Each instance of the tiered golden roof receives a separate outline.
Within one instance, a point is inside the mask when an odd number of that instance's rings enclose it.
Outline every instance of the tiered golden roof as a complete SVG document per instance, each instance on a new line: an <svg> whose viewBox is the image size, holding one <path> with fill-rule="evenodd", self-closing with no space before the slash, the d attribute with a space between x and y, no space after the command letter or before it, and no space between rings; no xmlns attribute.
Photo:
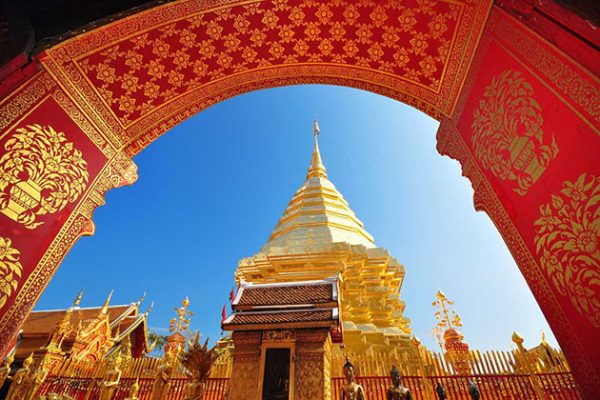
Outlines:
<svg viewBox="0 0 600 400"><path fill-rule="evenodd" d="M356 216L345 199L328 177L326 169L322 161L318 142L319 128L316 120L313 128L314 138L314 149L305 182L296 192L267 242L256 255L240 260L235 279L253 283L293 282L324 279L339 273L341 277L340 282L344 342L348 351L392 351L402 344L410 347L409 338L410 331L408 319L403 316L405 305L400 299L400 289L404 276L404 267L384 249L376 246L373 238L365 229L363 224Z"/></svg>
<svg viewBox="0 0 600 400"><path fill-rule="evenodd" d="M375 247L372 236L364 229L364 225L355 215L342 195L328 178L326 169L322 162L318 142L319 127L316 121L313 128L314 136L314 147L312 158L304 184L298 189L262 251L267 253L271 248L282 247L293 247L309 245L314 243L327 244L342 242L361 245L371 249Z"/></svg>

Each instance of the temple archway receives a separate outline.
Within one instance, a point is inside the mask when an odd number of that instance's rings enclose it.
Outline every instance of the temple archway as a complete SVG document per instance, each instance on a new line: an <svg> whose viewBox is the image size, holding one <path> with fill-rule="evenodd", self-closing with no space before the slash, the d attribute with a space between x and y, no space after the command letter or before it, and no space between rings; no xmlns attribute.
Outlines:
<svg viewBox="0 0 600 400"><path fill-rule="evenodd" d="M251 90L301 83L325 83L361 88L407 103L443 122L438 133L438 151L460 161L475 190L475 207L488 213L503 236L563 348L585 393L598 393L600 351L595 340L599 329L597 220L598 164L594 159L598 145L598 77L574 60L587 64L580 54L593 51L594 38L583 40L569 58L523 23L490 2L402 2L300 1L200 2L188 0L160 5L80 34L39 53L25 69L3 69L5 98L1 103L2 183L0 239L5 250L0 303L0 353L4 354L15 340L20 325L70 247L81 235L93 233L92 214L110 188L135 182L137 170L129 158L180 121L221 100ZM45 157L42 148L55 150L54 157Z"/></svg>

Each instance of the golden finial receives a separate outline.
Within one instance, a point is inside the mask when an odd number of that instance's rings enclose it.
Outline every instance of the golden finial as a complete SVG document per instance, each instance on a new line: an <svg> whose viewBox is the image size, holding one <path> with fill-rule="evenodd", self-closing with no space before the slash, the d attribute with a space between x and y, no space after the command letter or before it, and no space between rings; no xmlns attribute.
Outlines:
<svg viewBox="0 0 600 400"><path fill-rule="evenodd" d="M522 345L522 344L524 341L523 337L520 335L515 331L514 331L512 335L512 341L519 346Z"/></svg>
<svg viewBox="0 0 600 400"><path fill-rule="evenodd" d="M84 291L84 289L82 288L73 302L72 307L75 308L79 308L82 298Z"/></svg>
<svg viewBox="0 0 600 400"><path fill-rule="evenodd" d="M148 317L149 313L150 313L154 306L154 302L152 302L149 307L144 314L145 317Z"/></svg>
<svg viewBox="0 0 600 400"><path fill-rule="evenodd" d="M188 297L185 297L182 303L182 307L174 308L177 314L177 318L171 319L170 324L170 332L176 333L180 333L184 331L189 332L190 317L193 316L193 313L187 309L190 303Z"/></svg>
<svg viewBox="0 0 600 400"><path fill-rule="evenodd" d="M313 125L314 145L313 153L310 166L308 170L307 179L315 177L327 177L327 173L321 159L318 142L318 136L320 133L318 122L315 118Z"/></svg>
<svg viewBox="0 0 600 400"><path fill-rule="evenodd" d="M542 329L541 334L541 340L542 338L541 343L542 345L546 346L548 345L546 341L545 333Z"/></svg>
<svg viewBox="0 0 600 400"><path fill-rule="evenodd" d="M114 290L112 288L104 304L101 309L100 313L101 315L105 315L108 313L108 309Z"/></svg>
<svg viewBox="0 0 600 400"><path fill-rule="evenodd" d="M146 296L146 291L144 291L142 295L138 300L136 303L137 307L138 306L142 303Z"/></svg>

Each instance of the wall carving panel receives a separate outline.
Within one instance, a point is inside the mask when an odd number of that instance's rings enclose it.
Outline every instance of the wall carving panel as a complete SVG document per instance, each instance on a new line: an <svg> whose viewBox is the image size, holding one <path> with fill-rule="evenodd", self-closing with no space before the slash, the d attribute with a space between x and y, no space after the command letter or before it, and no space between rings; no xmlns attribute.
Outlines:
<svg viewBox="0 0 600 400"><path fill-rule="evenodd" d="M502 234L574 370L575 377L581 382L595 382L584 386L585 395L597 397L600 383L600 349L594 344L600 332L598 319L600 263L598 254L598 179L600 168L596 155L600 153L600 120L598 116L600 89L597 78L574 63L502 11L493 9L470 73L453 117L443 121L438 134L438 151L460 161L465 175L471 180L475 191L475 207L488 213Z"/></svg>

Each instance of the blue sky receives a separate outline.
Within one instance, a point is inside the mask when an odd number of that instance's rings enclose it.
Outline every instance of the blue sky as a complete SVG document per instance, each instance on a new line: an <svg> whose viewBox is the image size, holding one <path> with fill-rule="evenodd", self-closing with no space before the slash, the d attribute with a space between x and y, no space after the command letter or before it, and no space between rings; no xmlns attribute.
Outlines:
<svg viewBox="0 0 600 400"><path fill-rule="evenodd" d="M35 309L53 309L68 306L80 288L86 288L82 306L101 305L110 289L115 289L113 304L130 303L147 291L143 308L155 301L148 324L160 333L165 333L174 308L188 295L194 315L191 327L214 340L220 336L220 313L234 284L233 275L239 259L255 254L264 244L295 191L303 182L312 152L312 121L317 115L321 129L320 150L329 175L380 247L388 249L407 269L401 293L413 331L431 349L437 346L428 333L435 324L432 305L438 287L455 301L455 308L463 320L465 339L474 349L509 349L513 329L524 335L526 346L538 345L542 329L551 345L556 342L540 310L499 233L487 215L474 210L470 182L461 176L459 163L437 153L434 142L438 123L415 109L387 98L354 89L317 85L305 85L252 92L215 105L174 128L134 158L141 176L134 185L108 192L105 205L95 211L96 235L81 239L68 254Z"/></svg>

